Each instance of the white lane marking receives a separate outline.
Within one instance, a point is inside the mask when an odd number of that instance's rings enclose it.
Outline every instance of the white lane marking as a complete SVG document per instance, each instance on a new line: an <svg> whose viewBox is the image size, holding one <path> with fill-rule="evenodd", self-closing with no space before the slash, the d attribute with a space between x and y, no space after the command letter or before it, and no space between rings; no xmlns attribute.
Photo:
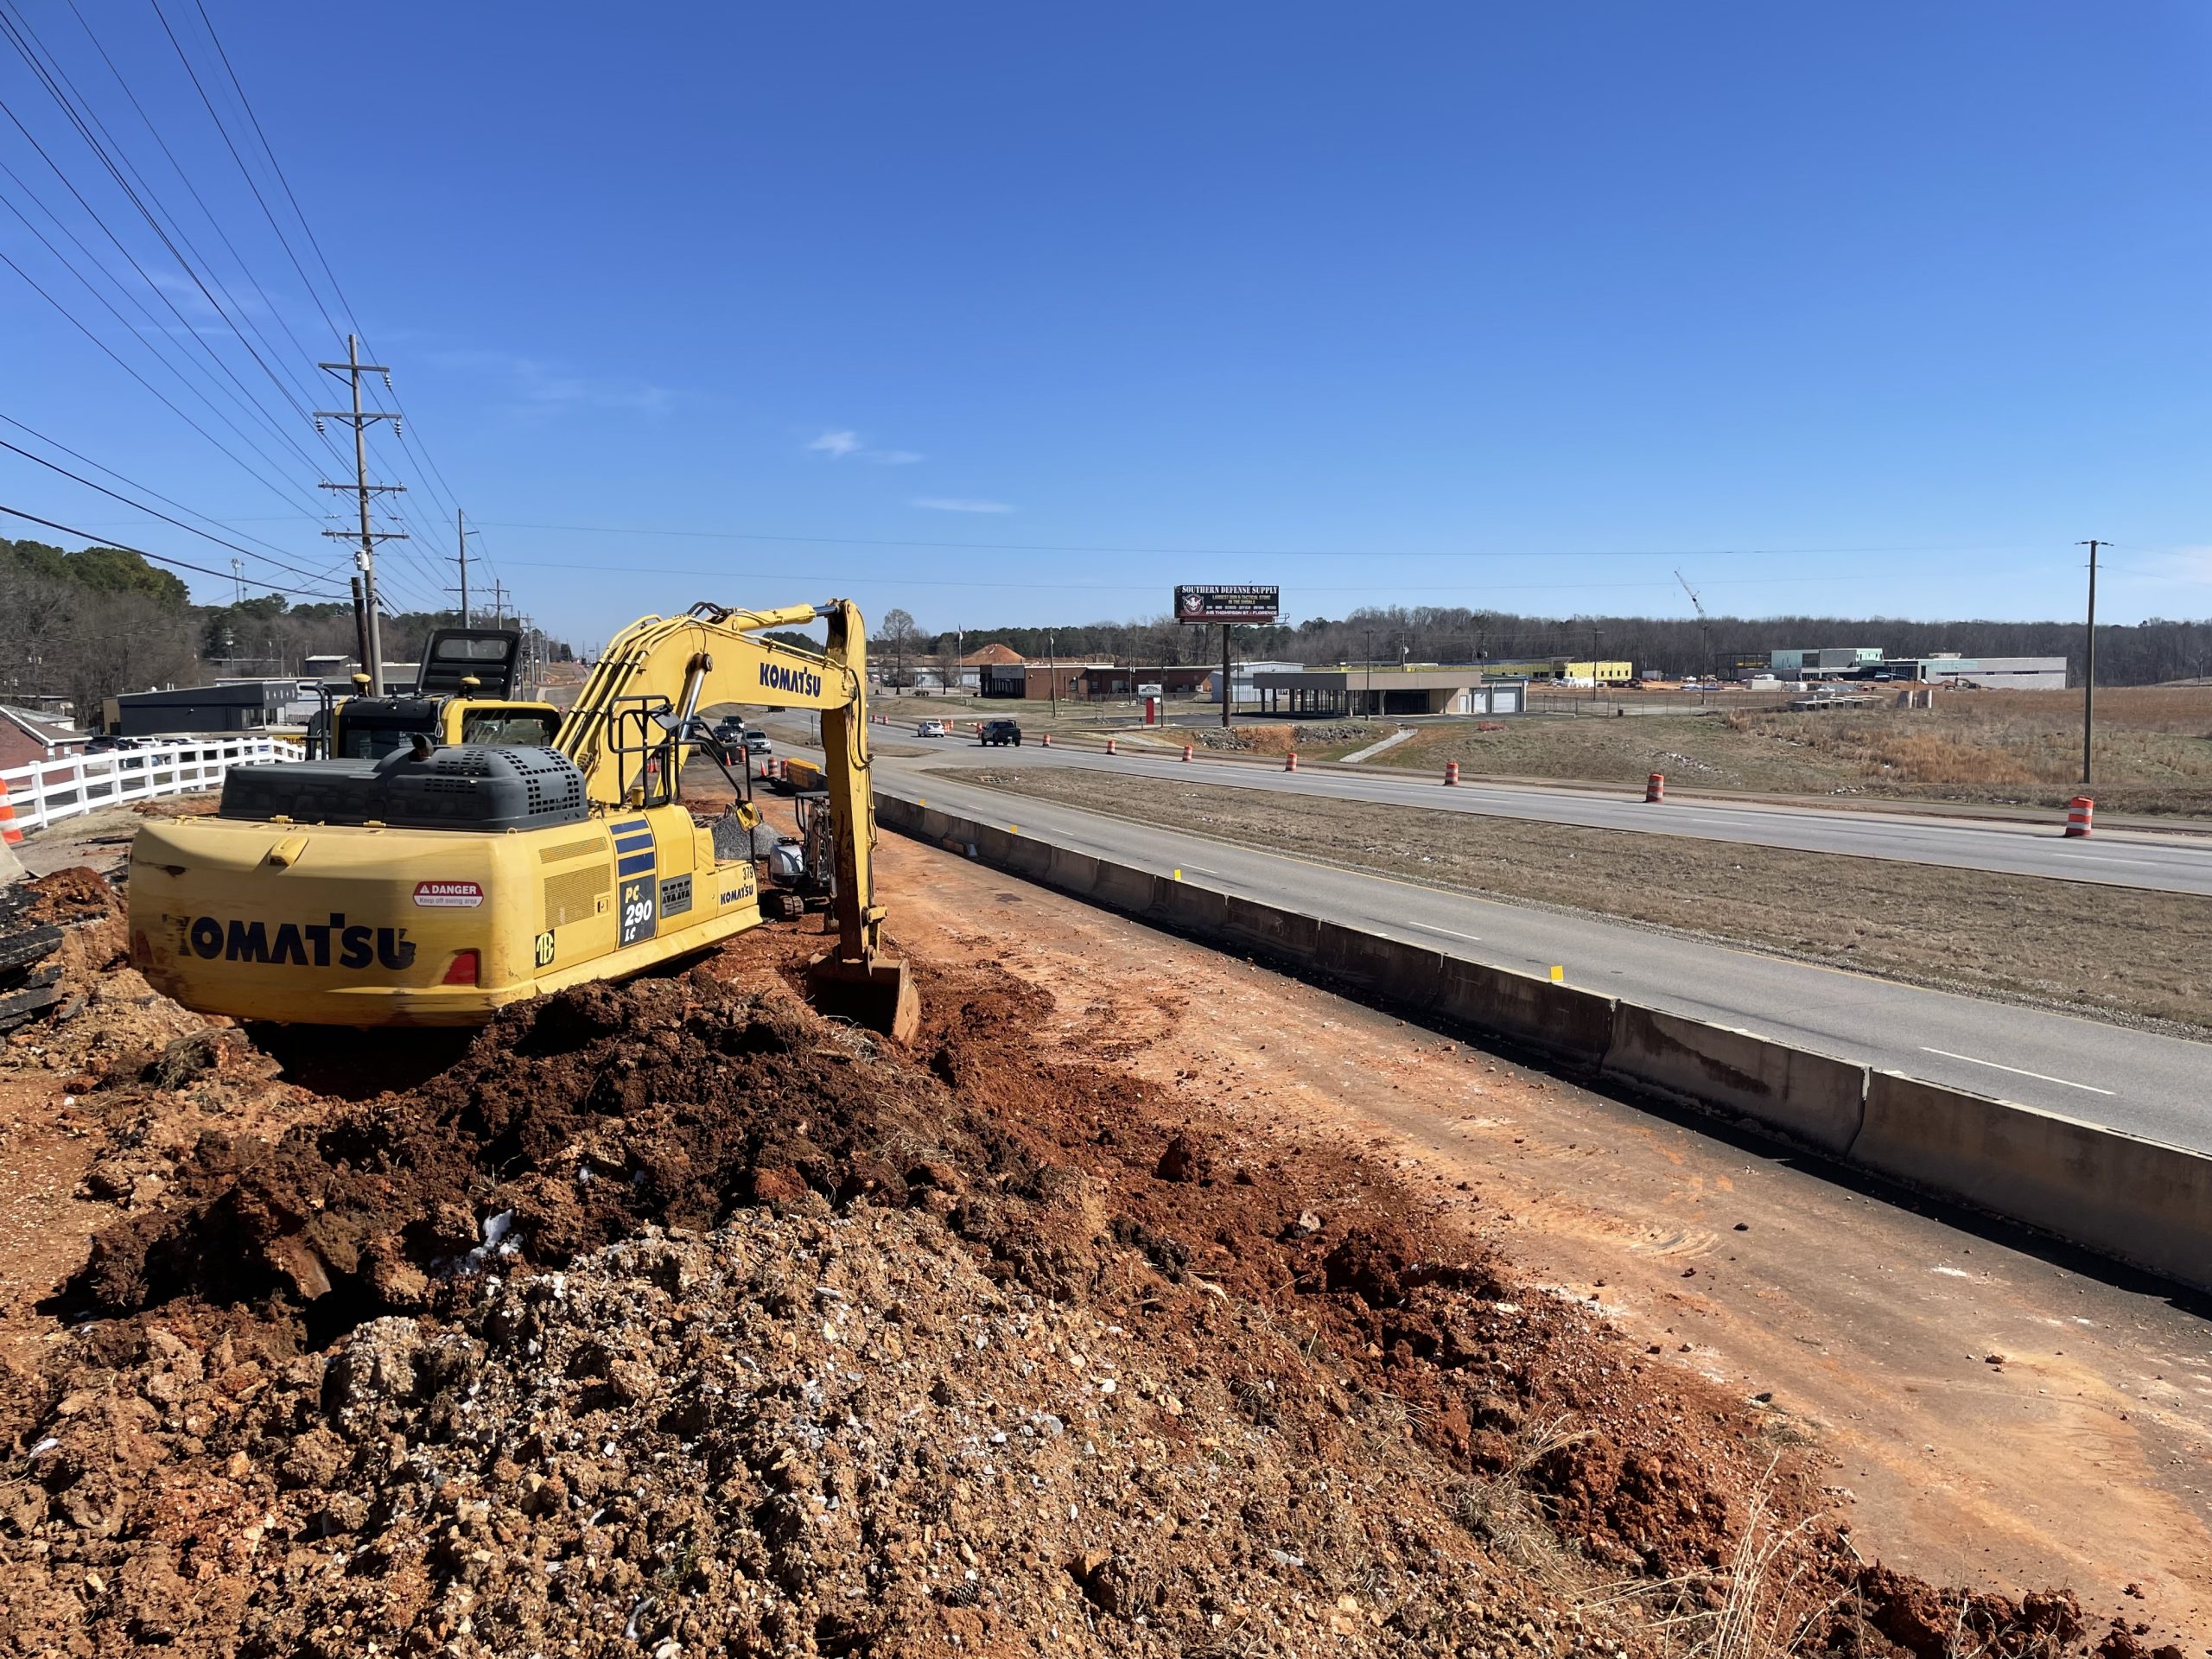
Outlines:
<svg viewBox="0 0 2212 1659"><path fill-rule="evenodd" d="M1203 867L1185 864L1179 867L1186 873L1219 876L1220 873Z"/></svg>
<svg viewBox="0 0 2212 1659"><path fill-rule="evenodd" d="M2115 1091L2031 1071L1993 1062L1923 1046L1923 1052L2068 1087L2108 1096L2113 1096Z"/></svg>
<svg viewBox="0 0 2212 1659"><path fill-rule="evenodd" d="M1442 935L1471 942L1481 942L1479 936L1422 924L1408 924L1417 930Z"/></svg>

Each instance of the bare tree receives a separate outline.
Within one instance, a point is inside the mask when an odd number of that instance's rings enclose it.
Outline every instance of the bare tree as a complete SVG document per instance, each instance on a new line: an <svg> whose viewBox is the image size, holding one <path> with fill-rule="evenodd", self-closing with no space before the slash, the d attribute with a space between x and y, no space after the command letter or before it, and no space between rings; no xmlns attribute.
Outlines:
<svg viewBox="0 0 2212 1659"><path fill-rule="evenodd" d="M908 658L918 654L922 635L912 616L906 609L894 607L886 612L879 622L876 640L877 649L890 653L893 665L887 681L896 687L911 683Z"/></svg>

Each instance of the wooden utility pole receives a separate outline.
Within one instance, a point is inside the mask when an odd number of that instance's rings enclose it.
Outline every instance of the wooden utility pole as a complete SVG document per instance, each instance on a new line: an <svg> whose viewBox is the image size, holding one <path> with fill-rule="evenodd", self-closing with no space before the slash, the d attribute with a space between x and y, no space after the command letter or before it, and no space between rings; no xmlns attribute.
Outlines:
<svg viewBox="0 0 2212 1659"><path fill-rule="evenodd" d="M2097 562L2100 547L2109 543L2094 538L2076 543L2089 548L2084 685L2083 739L2082 782L2085 789L2093 783L2093 731L2095 678L2095 644L2094 640Z"/></svg>
<svg viewBox="0 0 2212 1659"><path fill-rule="evenodd" d="M1225 622L1222 625L1222 706L1221 724L1225 728L1230 727L1233 700L1231 642L1231 626Z"/></svg>
<svg viewBox="0 0 2212 1659"><path fill-rule="evenodd" d="M505 591L501 581L495 579L494 588L494 607L493 627L503 626L504 615L504 595Z"/></svg>
<svg viewBox="0 0 2212 1659"><path fill-rule="evenodd" d="M459 569L459 594L461 626L470 626L471 616L467 569L467 537L474 532L466 530L464 512L456 506L456 543Z"/></svg>
<svg viewBox="0 0 2212 1659"><path fill-rule="evenodd" d="M395 413L363 410L360 377L365 373L382 373L390 387L389 368L359 362L357 336L348 334L348 359L343 363L320 363L318 366L350 382L352 398L351 411L314 411L319 431L324 420L339 420L352 424L355 435L357 479L352 486L324 481L319 486L330 491L352 491L358 496L359 515L357 563L361 575L367 614L365 669L370 677L370 695L380 697L385 694L380 630L380 603L375 576L375 546L383 539L407 539L405 531L375 531L372 525L371 497L378 493L403 493L405 486L393 484L371 484L366 478L365 430L376 420L391 420L396 435L400 431L400 417ZM355 532L327 529L322 534L336 539L352 540Z"/></svg>
<svg viewBox="0 0 2212 1659"><path fill-rule="evenodd" d="M357 639L357 648L364 670L367 667L370 636L367 608L361 578L357 575L351 579L351 583Z"/></svg>

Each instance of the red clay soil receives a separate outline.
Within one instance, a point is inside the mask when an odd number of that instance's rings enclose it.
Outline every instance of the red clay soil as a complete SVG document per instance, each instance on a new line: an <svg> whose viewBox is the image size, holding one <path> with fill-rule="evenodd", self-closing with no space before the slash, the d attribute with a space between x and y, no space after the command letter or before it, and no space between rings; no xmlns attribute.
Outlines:
<svg viewBox="0 0 2212 1659"><path fill-rule="evenodd" d="M110 1067L92 1096L119 1178L159 1185L103 1230L48 1310L73 1327L37 1366L0 1369L0 1427L19 1472L0 1490L0 1639L27 1653L158 1642L187 1652L543 1651L882 1653L1685 1653L1701 1642L1745 1655L2055 1655L2086 1640L2073 1599L1943 1592L1861 1561L1798 1452L1776 1449L1739 1402L1646 1359L1592 1311L1433 1235L1414 1205L1333 1203L1351 1182L1388 1193L1389 1173L1330 1152L1263 1150L1163 1090L1109 1067L1047 1063L1026 1033L1050 1013L1050 995L988 963L917 963L929 1024L912 1054L812 1014L788 986L817 938L762 929L684 976L582 988L507 1011L452 1065L404 1091L298 1109L275 1140L213 1128L152 1171L129 1164L167 1100L220 1078L298 1096L241 1033L207 1033Z"/></svg>

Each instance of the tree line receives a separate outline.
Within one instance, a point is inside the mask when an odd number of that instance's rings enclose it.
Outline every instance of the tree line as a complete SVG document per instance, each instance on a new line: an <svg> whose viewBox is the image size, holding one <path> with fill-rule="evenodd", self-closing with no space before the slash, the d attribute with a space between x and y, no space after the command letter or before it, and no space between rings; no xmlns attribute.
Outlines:
<svg viewBox="0 0 2212 1659"><path fill-rule="evenodd" d="M81 725L98 721L104 700L124 691L208 682L219 677L290 677L301 675L310 655L357 656L353 607L341 601L291 605L282 594L266 594L226 605L194 605L183 581L128 550L97 546L70 551L42 543L0 539L0 702L64 698ZM383 644L387 661L416 661L433 629L459 624L456 612L410 612L384 619ZM547 654L556 661L573 655L565 643L548 640Z"/></svg>
<svg viewBox="0 0 2212 1659"><path fill-rule="evenodd" d="M2077 683L2083 670L2086 629L2081 621L1926 620L1878 617L1662 618L1595 614L1560 617L1445 607L1357 608L1342 619L1313 618L1294 625L1239 626L1231 645L1237 660L1289 660L1313 667L1376 662L1503 663L1562 656L1630 662L1638 674L1664 679L1726 671L1738 656L1764 656L1774 649L1869 646L1901 658L1951 652L1969 658L2064 657ZM1221 648L1218 629L1184 625L1165 614L1141 621L925 633L904 611L892 611L880 623L874 649L885 671L910 679L924 668L941 674L962 656L997 642L1028 658L1167 665L1217 663ZM2096 644L2100 683L2140 684L2212 676L2212 619L2183 621L2153 618L2137 624L2099 625Z"/></svg>

